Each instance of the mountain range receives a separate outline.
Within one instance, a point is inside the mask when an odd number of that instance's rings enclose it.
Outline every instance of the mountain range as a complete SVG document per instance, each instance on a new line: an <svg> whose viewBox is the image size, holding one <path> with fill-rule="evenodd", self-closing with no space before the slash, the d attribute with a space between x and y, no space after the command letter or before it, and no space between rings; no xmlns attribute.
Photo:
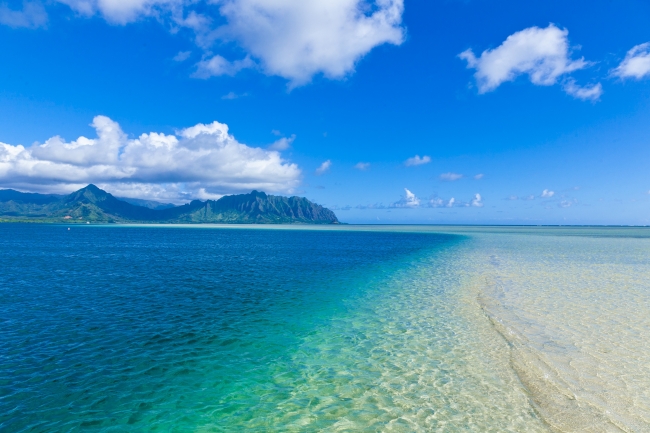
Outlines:
<svg viewBox="0 0 650 433"><path fill-rule="evenodd" d="M0 222L47 222L110 223L204 223L265 224L339 224L338 219L332 211L305 198L296 196L288 197L268 195L264 192L252 191L251 193L225 196L217 200L195 201L179 206L140 199L118 198L92 184L68 195L25 193L9 189L0 190Z"/></svg>

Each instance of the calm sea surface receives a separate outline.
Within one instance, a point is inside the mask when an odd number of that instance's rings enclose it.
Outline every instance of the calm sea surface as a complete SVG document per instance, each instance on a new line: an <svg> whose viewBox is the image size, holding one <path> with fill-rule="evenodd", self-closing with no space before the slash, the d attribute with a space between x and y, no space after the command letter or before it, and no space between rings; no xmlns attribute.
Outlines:
<svg viewBox="0 0 650 433"><path fill-rule="evenodd" d="M94 431L99 432L217 432L390 431L498 432L599 431L650 432L650 229L341 226L314 228L82 226L0 224L0 432Z"/></svg>

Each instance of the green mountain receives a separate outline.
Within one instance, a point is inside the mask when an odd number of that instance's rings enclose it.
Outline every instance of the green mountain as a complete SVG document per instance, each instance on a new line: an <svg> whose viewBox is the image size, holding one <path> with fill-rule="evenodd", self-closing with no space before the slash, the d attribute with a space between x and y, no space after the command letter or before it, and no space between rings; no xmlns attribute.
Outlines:
<svg viewBox="0 0 650 433"><path fill-rule="evenodd" d="M301 197L287 197L267 195L263 192L253 191L248 194L225 196L218 200L196 201L180 206L176 206L143 200L119 199L92 184L66 196L24 193L13 190L0 190L0 221L63 222L77 222L126 223L130 222L151 223L215 223L264 224L336 224L338 220L335 214L330 210Z"/></svg>

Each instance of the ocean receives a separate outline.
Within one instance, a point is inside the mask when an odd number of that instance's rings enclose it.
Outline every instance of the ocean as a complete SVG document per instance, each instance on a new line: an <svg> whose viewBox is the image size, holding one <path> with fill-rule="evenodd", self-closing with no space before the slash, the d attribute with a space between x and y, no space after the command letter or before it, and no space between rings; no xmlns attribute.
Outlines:
<svg viewBox="0 0 650 433"><path fill-rule="evenodd" d="M650 228L626 228L380 226L125 226L0 224L0 432L308 432L550 432L650 432Z"/></svg>

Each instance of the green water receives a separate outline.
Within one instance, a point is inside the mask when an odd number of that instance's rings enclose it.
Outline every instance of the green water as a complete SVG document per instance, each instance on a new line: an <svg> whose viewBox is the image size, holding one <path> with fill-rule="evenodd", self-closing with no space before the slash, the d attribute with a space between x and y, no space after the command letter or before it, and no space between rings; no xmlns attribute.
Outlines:
<svg viewBox="0 0 650 433"><path fill-rule="evenodd" d="M650 343L650 231L643 229L600 229L391 226L305 227L74 227L0 224L0 431L402 431L648 431Z"/></svg>

